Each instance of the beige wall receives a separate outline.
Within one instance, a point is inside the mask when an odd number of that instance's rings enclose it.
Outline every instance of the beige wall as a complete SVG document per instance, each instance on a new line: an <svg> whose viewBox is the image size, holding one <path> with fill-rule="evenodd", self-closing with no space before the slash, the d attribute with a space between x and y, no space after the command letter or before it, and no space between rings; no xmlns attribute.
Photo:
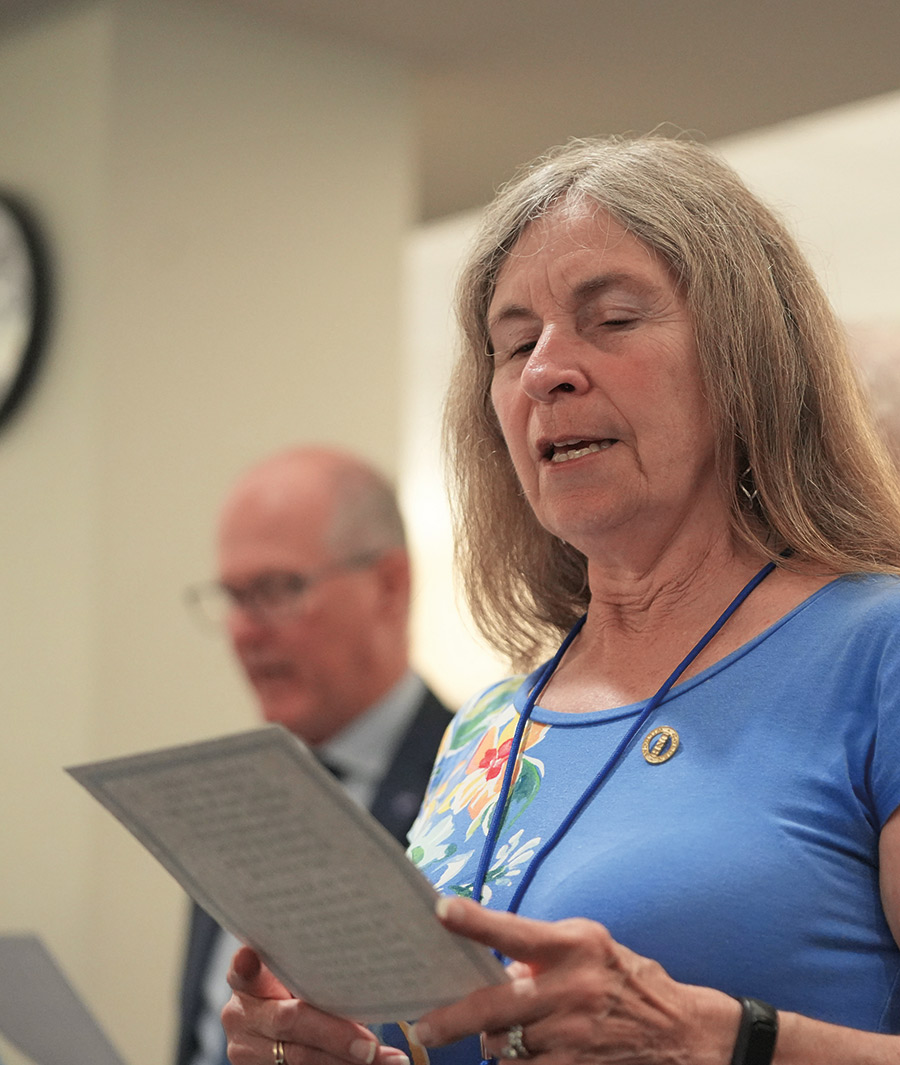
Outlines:
<svg viewBox="0 0 900 1065"><path fill-rule="evenodd" d="M107 0L68 8L0 36L0 183L27 195L44 223L57 275L57 311L49 358L31 401L0 438L0 489L5 500L0 571L3 797L0 930L33 930L42 934L131 1065L158 1065L170 1058L185 901L168 876L62 772L60 766L247 726L253 708L222 645L193 628L180 602L183 586L210 573L210 527L221 492L237 470L264 452L291 441L324 440L360 449L391 472L398 450L399 250L410 216L408 102L405 78L385 61L300 38L217 5Z"/></svg>

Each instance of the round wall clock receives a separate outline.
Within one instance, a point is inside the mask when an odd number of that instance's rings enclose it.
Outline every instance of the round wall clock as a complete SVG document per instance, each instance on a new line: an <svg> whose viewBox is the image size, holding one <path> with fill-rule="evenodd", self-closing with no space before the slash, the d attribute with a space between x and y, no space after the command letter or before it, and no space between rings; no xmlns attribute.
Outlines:
<svg viewBox="0 0 900 1065"><path fill-rule="evenodd" d="M0 429L4 426L24 398L33 382L42 352L47 322L47 267L39 235L29 212L14 196L0 192Z"/></svg>

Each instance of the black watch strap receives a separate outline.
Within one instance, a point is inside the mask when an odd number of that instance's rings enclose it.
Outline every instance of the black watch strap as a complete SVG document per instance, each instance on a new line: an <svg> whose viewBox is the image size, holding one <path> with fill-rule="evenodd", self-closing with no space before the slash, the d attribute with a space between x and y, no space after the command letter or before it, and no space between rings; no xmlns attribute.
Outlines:
<svg viewBox="0 0 900 1065"><path fill-rule="evenodd" d="M734 1050L730 1065L770 1065L774 1054L778 1030L778 1018L776 1010L769 1004L753 998L737 997L742 1009L741 1019Z"/></svg>

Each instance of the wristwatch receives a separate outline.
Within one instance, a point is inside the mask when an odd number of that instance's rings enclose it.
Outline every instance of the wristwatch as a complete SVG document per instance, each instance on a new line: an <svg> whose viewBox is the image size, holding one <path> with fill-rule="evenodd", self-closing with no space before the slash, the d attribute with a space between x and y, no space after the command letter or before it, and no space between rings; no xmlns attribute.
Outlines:
<svg viewBox="0 0 900 1065"><path fill-rule="evenodd" d="M742 1013L736 1041L730 1065L770 1065L774 1054L778 1030L778 1020L777 1011L769 1004L754 998L741 997L735 996L741 1005Z"/></svg>

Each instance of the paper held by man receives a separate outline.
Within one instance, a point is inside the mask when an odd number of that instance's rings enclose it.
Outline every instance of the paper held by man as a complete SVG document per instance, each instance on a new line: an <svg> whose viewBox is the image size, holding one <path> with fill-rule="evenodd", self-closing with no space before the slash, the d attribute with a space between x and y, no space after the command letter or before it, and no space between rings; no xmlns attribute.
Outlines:
<svg viewBox="0 0 900 1065"><path fill-rule="evenodd" d="M329 1012L371 1023L414 1019L433 1007L456 1000L477 987L505 980L504 969L488 950L445 931L434 914L436 894L384 828L349 798L303 743L280 726L267 726L227 737L69 768L68 772L107 807L219 923L255 949L290 991Z"/></svg>

